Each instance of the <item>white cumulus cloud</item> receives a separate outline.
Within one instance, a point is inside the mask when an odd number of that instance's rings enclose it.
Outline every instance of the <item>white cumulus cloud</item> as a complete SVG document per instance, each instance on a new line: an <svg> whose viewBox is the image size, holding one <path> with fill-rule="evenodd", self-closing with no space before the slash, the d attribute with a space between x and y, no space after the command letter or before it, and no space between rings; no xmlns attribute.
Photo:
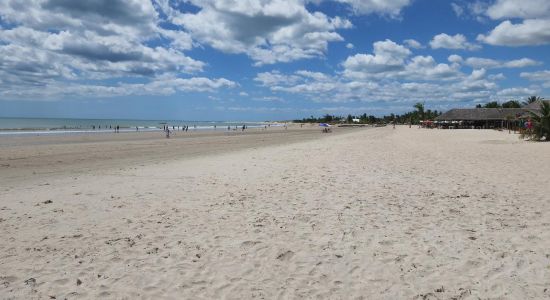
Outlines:
<svg viewBox="0 0 550 300"><path fill-rule="evenodd" d="M519 1L515 0L498 0L488 7L486 13L490 18L494 19L517 18L527 19L542 18L546 18L550 17L550 1L544 0L523 0Z"/></svg>
<svg viewBox="0 0 550 300"><path fill-rule="evenodd" d="M376 13L392 17L396 17L400 14L402 9L407 6L413 1L410 0L335 0L338 2L345 3L351 6L354 12L358 14L369 14Z"/></svg>
<svg viewBox="0 0 550 300"><path fill-rule="evenodd" d="M482 34L478 35L477 40L488 44L502 46L525 46L550 44L550 1L544 0L524 0L520 1L512 0L497 0L491 5L487 7L484 13L490 18L494 20L504 20L492 30L486 34ZM512 22L512 19L520 19L522 20Z"/></svg>
<svg viewBox="0 0 550 300"><path fill-rule="evenodd" d="M437 49L441 48L448 49L457 49L476 50L480 48L480 46L468 42L466 37L462 34L449 35L445 33L441 33L433 37L434 38L430 41L430 45L432 49Z"/></svg>
<svg viewBox="0 0 550 300"><path fill-rule="evenodd" d="M416 40L412 39L407 39L403 41L405 45L406 45L410 48L419 49L424 48L424 47L421 43Z"/></svg>
<svg viewBox="0 0 550 300"><path fill-rule="evenodd" d="M542 71L528 72L522 72L520 73L520 77L525 78L531 81L542 82L542 83L545 88L550 88L550 70L540 70Z"/></svg>
<svg viewBox="0 0 550 300"><path fill-rule="evenodd" d="M485 35L482 34L478 35L477 40L493 45L508 46L520 46L537 45L550 44L550 19L529 19L516 24L514 24L508 20L504 21L494 28L492 31Z"/></svg>
<svg viewBox="0 0 550 300"><path fill-rule="evenodd" d="M320 12L308 12L302 0L285 0L271 1L255 0L245 1L223 0L195 0L191 2L200 9L197 13L181 12L172 8L162 5L172 22L185 28L195 40L202 44L207 45L226 53L244 53L254 60L256 65L273 64L279 62L289 62L297 60L325 56L329 42L343 41L342 36L335 31L339 29L352 28L351 21L336 16L332 18Z"/></svg>
<svg viewBox="0 0 550 300"><path fill-rule="evenodd" d="M506 61L501 61L493 59L485 58L474 57L466 58L465 64L474 68L484 68L488 69L501 68L523 68L525 67L541 65L543 63L527 58L523 58L514 60Z"/></svg>
<svg viewBox="0 0 550 300"><path fill-rule="evenodd" d="M206 63L189 57L185 52L193 48L193 41L190 34L182 30L164 28L160 24L164 21L151 0L76 1L64 0L0 0L0 17L6 26L0 28L0 97L13 99L35 97L39 99L92 95L120 95L146 93L153 94L163 94L180 91L212 91L219 88L232 87L235 83L224 78L212 79L194 76L203 71ZM126 84L121 78L137 80L146 83L138 84Z"/></svg>
<svg viewBox="0 0 550 300"><path fill-rule="evenodd" d="M342 63L345 69L344 74L349 77L367 77L372 74L379 74L404 69L404 60L412 53L409 49L390 40L374 42L373 47L373 54L358 54L349 57Z"/></svg>

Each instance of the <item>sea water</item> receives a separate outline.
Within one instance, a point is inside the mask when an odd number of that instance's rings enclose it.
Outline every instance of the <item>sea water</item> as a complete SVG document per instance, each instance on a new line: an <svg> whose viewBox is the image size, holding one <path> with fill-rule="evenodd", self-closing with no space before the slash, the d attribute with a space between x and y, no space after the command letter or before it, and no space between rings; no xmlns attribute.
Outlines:
<svg viewBox="0 0 550 300"><path fill-rule="evenodd" d="M226 129L229 125L232 129L236 126L239 128L245 125L250 128L268 126L266 125L275 126L280 125L261 122L230 121L196 121L174 120L141 120L119 119L82 119L60 118L0 118L0 135L50 134L104 133L109 132L113 132L118 125L121 132L140 131L158 131L163 130L164 126L168 126L170 130L182 130L187 125L190 131L199 130L212 130L216 129L221 130Z"/></svg>

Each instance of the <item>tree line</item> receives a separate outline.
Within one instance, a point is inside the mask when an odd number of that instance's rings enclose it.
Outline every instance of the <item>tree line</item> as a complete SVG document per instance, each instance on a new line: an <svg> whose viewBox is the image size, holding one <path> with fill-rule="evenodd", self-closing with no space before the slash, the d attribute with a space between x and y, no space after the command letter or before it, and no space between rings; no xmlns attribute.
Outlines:
<svg viewBox="0 0 550 300"><path fill-rule="evenodd" d="M414 106L414 110L401 114L395 114L393 113L379 117L365 113L358 115L347 114L347 117L327 114L321 117L310 116L309 118L304 118L300 120L293 120L297 123L337 123L382 124L386 124L394 122L400 124L409 124L407 123L417 124L422 120L432 120L443 113L437 110L425 109L424 103L417 102ZM354 122L354 119L359 120L359 122Z"/></svg>
<svg viewBox="0 0 550 300"><path fill-rule="evenodd" d="M401 114L395 114L393 113L379 117L365 113L358 115L347 114L347 117L328 114L318 117L311 116L308 118L293 120L293 122L300 123L344 123L375 124L386 124L394 122L400 124L417 124L423 120L433 120L443 113L437 110L425 109L424 103L419 102L413 105L414 110ZM484 104L477 104L475 108L520 108L531 103L543 100L543 98L536 96L530 96L525 101L521 102L517 100L511 100L500 103L496 101L492 101ZM354 123L354 119L360 121Z"/></svg>
<svg viewBox="0 0 550 300"><path fill-rule="evenodd" d="M521 107L538 101L542 101L544 99L543 98L536 96L531 96L526 99L526 101L521 102L517 100L511 100L501 103L494 101L489 102L482 105L483 104L478 104L477 103L476 108L521 108Z"/></svg>

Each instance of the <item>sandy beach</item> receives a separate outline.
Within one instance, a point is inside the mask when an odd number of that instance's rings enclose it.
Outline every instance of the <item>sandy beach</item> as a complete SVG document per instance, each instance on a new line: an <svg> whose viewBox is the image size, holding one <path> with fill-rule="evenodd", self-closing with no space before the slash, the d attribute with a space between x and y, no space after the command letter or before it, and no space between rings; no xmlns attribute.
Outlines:
<svg viewBox="0 0 550 300"><path fill-rule="evenodd" d="M0 299L442 299L550 299L550 144L519 141L517 135L492 130L432 130L390 126L381 128L340 129L325 135L316 127L228 133L187 134L165 139L157 133L55 137L0 138Z"/></svg>

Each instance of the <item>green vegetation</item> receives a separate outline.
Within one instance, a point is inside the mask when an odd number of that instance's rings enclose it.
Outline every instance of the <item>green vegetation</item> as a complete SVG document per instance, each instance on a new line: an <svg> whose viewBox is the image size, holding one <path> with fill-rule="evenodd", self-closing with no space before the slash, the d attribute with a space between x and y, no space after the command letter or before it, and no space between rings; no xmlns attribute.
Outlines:
<svg viewBox="0 0 550 300"><path fill-rule="evenodd" d="M518 100L511 100L504 102L501 104L496 101L492 101L482 105L483 104L478 104L477 103L476 108L520 108L523 106L530 104L534 102L544 100L540 97L536 96L530 96L524 101L520 103Z"/></svg>
<svg viewBox="0 0 550 300"><path fill-rule="evenodd" d="M540 97L536 96L532 96L528 97L526 101L523 102L524 105L526 105L539 101L544 100Z"/></svg>
<svg viewBox="0 0 550 300"><path fill-rule="evenodd" d="M502 103L502 107L505 108L521 108L521 105L519 101L515 100L512 100Z"/></svg>
<svg viewBox="0 0 550 300"><path fill-rule="evenodd" d="M359 120L358 124L387 124L393 122L404 124L412 123L413 124L417 124L422 120L432 120L442 113L436 110L433 111L429 109L425 110L423 103L416 103L414 106L415 110L401 115L395 114L385 115L381 117L377 117L373 115L368 115L365 113L357 116L349 114L347 117L331 115L327 114L322 117L316 118L313 116L299 120L294 120L294 122L299 123L354 123L352 119L357 119Z"/></svg>
<svg viewBox="0 0 550 300"><path fill-rule="evenodd" d="M543 140L548 141L550 140L550 103L541 101L540 110L538 113L530 112L531 116L531 121L533 122L533 126L532 130L528 130L524 132L521 136L521 138L528 138L532 140L539 141Z"/></svg>

